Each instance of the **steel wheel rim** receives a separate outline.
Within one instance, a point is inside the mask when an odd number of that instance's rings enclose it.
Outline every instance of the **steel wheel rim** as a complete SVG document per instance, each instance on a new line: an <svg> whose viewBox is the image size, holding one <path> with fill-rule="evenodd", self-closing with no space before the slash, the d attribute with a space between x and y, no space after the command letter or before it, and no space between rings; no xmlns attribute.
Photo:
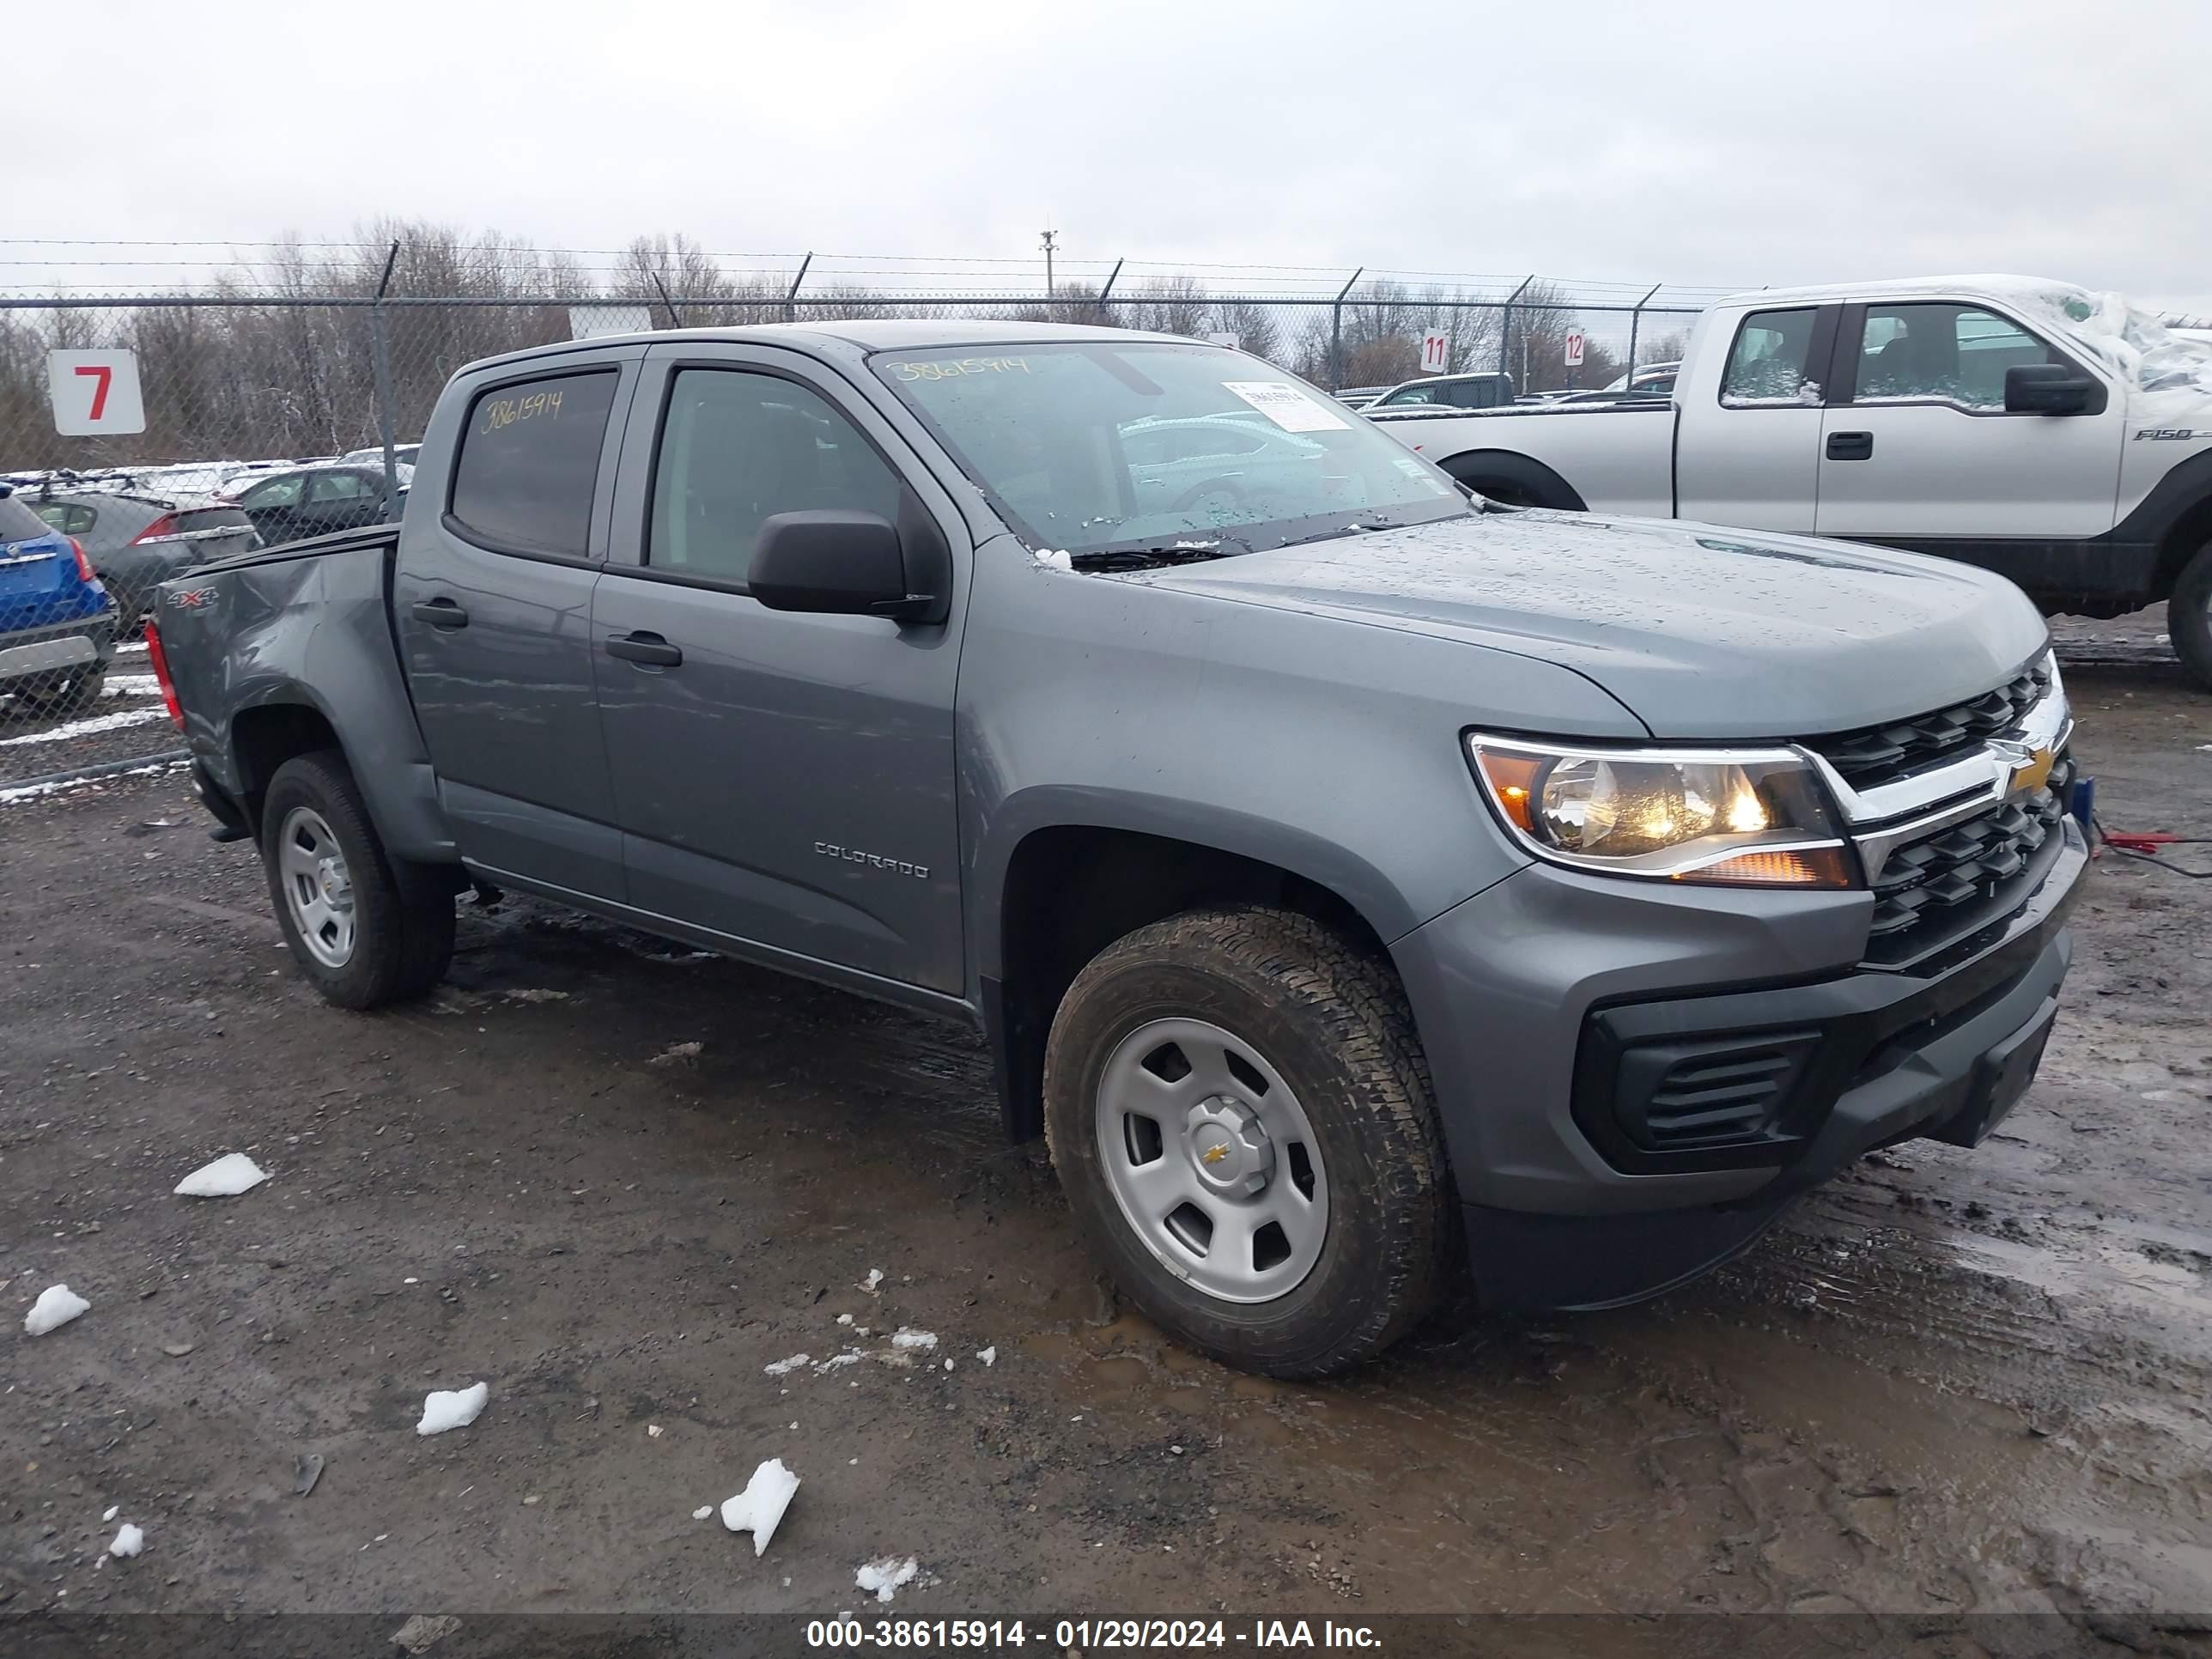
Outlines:
<svg viewBox="0 0 2212 1659"><path fill-rule="evenodd" d="M276 850L280 882L295 932L310 955L327 968L343 968L353 955L356 929L353 890L343 853L325 817L310 807L299 806L288 812L280 826Z"/></svg>
<svg viewBox="0 0 2212 1659"><path fill-rule="evenodd" d="M1330 1206L1326 1172L1310 1121L1291 1087L1256 1047L1209 1021L1181 1018L1151 1020L1124 1036L1109 1054L1100 1076L1094 1111L1097 1146L1109 1188L1125 1221L1154 1258L1193 1287L1221 1301L1245 1305L1273 1301L1295 1290L1312 1272L1326 1242Z"/></svg>

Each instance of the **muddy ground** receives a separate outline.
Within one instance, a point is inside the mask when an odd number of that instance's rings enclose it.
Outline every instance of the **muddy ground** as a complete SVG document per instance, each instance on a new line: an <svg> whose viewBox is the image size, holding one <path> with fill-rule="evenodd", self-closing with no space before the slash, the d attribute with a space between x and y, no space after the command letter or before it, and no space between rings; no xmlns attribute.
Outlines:
<svg viewBox="0 0 2212 1659"><path fill-rule="evenodd" d="M1188 1355L1119 1308L1079 1252L1041 1152L1003 1146L978 1046L961 1031L519 902L465 918L452 984L431 1004L372 1018L325 1007L290 969L251 851L209 842L177 772L0 806L0 1617L66 1608L417 1611L857 1608L855 1565L887 1552L920 1559L897 1613L1821 1610L2051 1612L2077 1620L2083 1650L2200 1651L2212 1629L2212 886L2111 856L2095 866L2058 1034L2031 1097L1978 1153L1917 1143L1865 1160L1732 1268L1654 1304L1609 1314L1430 1334L1352 1381L1306 1388L1254 1380ZM2078 742L2110 827L2212 835L2212 702L2166 667L2077 669ZM767 1455L782 1455L805 1483L766 1556L693 1510L730 1497ZM238 1149L271 1171L266 1186L228 1201L171 1197L187 1170ZM412 1432L425 1391L480 1380L491 1403L472 1427L431 1439ZM89 1297L92 1312L47 1337L23 1336L22 1313L55 1280ZM110 1560L108 1507L147 1529L143 1555ZM918 1364L892 1364L885 1338L903 1326L938 1335ZM300 1453L327 1460L311 1495L292 1494Z"/></svg>

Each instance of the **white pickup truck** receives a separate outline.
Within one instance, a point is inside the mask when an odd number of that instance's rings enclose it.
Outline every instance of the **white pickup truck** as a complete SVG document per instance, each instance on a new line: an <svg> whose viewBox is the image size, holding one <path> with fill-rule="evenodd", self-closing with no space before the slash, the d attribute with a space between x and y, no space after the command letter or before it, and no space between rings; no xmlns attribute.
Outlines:
<svg viewBox="0 0 2212 1659"><path fill-rule="evenodd" d="M2040 279L1984 275L1763 291L1726 299L1699 319L1671 398L1462 411L1369 411L1378 425L1485 496L1512 505L1663 518L1861 540L1963 560L2008 575L2046 611L2112 616L2166 599L2176 651L2197 681L2212 689L2212 342L2170 331L2121 297Z"/></svg>

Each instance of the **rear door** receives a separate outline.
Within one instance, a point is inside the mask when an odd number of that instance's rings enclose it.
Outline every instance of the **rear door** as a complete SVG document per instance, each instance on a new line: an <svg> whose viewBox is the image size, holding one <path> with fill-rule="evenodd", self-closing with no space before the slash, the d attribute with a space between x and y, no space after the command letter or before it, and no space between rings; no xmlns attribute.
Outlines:
<svg viewBox="0 0 2212 1659"><path fill-rule="evenodd" d="M425 444L432 462L423 478L444 480L445 500L424 502L403 518L392 606L409 684L442 799L464 858L487 872L589 897L619 900L623 893L620 842L599 718L590 631L591 602L605 555L610 486L641 346L557 355L478 372L441 400Z"/></svg>
<svg viewBox="0 0 2212 1659"><path fill-rule="evenodd" d="M1809 532L1815 529L1823 396L1840 307L1804 305L1750 312L1737 322L1717 387L1682 399L1675 459L1676 516L1687 520L1784 532Z"/></svg>
<svg viewBox="0 0 2212 1659"><path fill-rule="evenodd" d="M964 586L972 549L954 504L889 425L832 370L801 355L764 346L670 344L653 347L638 397L617 501L614 553L593 602L599 703L621 820L630 903L808 963L828 963L878 979L957 994L963 981L954 760L954 693L963 591L943 625L771 611L750 596L745 583L762 520L776 512L842 507L889 518L904 535L939 536L951 549L956 583Z"/></svg>
<svg viewBox="0 0 2212 1659"><path fill-rule="evenodd" d="M2097 535L2112 527L2123 449L2124 397L2114 395L2096 365L2070 356L2030 327L1992 306L1952 300L1850 305L1844 313L1833 396L1825 414L1817 528L1823 534L1898 542L1956 554L2002 569L2005 541L2072 538ZM2011 367L2045 363L2069 365L2106 390L2082 414L2060 416L2005 411L2004 376Z"/></svg>

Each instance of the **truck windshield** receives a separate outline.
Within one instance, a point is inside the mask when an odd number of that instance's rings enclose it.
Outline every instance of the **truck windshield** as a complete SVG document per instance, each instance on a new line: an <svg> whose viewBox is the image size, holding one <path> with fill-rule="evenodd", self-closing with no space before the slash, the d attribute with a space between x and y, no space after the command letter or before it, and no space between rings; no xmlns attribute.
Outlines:
<svg viewBox="0 0 2212 1659"><path fill-rule="evenodd" d="M1006 345L877 356L876 372L924 421L1018 535L1036 551L1078 554L1133 549L1243 552L1364 528L1465 516L1472 508L1449 477L1334 400L1255 359L1214 347L1136 341Z"/></svg>

